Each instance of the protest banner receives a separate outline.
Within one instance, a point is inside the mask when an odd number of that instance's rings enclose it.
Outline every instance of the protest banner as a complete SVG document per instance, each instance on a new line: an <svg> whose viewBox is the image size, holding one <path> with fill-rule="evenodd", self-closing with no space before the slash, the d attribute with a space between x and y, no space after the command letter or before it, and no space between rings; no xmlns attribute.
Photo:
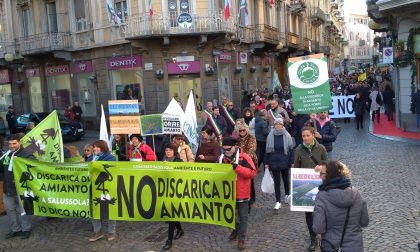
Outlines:
<svg viewBox="0 0 420 252"><path fill-rule="evenodd" d="M33 154L37 160L48 162L63 162L64 160L63 143L60 124L59 123L57 112L54 110L43 120L34 128L24 136L22 138L20 141L22 144L24 149L31 154Z"/></svg>
<svg viewBox="0 0 420 252"><path fill-rule="evenodd" d="M293 58L289 58L288 63L288 69L290 80L292 96L294 101L294 108L297 114L307 114L312 112L315 113L330 110L332 106L331 101L330 87L328 73L327 58L322 55L324 54L316 54L307 56Z"/></svg>
<svg viewBox="0 0 420 252"><path fill-rule="evenodd" d="M231 228L235 228L236 184L236 176L231 165L224 164L163 162L107 162L95 161L91 164L93 211L93 219L103 219L137 221L171 221L194 222L219 225Z"/></svg>
<svg viewBox="0 0 420 252"><path fill-rule="evenodd" d="M319 173L313 169L295 168L291 168L291 188L292 194L290 206L290 211L296 211L313 212L314 207L315 203L315 199L318 192L318 187L321 183L321 179Z"/></svg>
<svg viewBox="0 0 420 252"><path fill-rule="evenodd" d="M162 113L163 130L163 134L182 134L181 123L181 118L179 115L163 114Z"/></svg>
<svg viewBox="0 0 420 252"><path fill-rule="evenodd" d="M198 149L199 139L198 140L199 135L197 123L196 113L196 109L194 99L194 94L192 90L191 90L189 95L187 104L185 112L185 119L183 127L184 133L187 138L188 138L191 149L194 155L195 155Z"/></svg>
<svg viewBox="0 0 420 252"><path fill-rule="evenodd" d="M89 199L89 188L90 184L88 163L49 163L16 157L13 160L14 177L18 194L23 200L23 206L26 214L33 214L37 216L57 217L66 218L90 218Z"/></svg>
<svg viewBox="0 0 420 252"><path fill-rule="evenodd" d="M332 118L346 118L355 117L355 114L353 108L353 104L355 95L351 95L347 96L333 96L332 99L332 103L333 107L329 112L329 117Z"/></svg>
<svg viewBox="0 0 420 252"><path fill-rule="evenodd" d="M163 127L162 114L153 114L151 115L144 115L140 117L141 123L141 135L145 136L150 135L156 135L163 134Z"/></svg>
<svg viewBox="0 0 420 252"><path fill-rule="evenodd" d="M110 128L111 134L140 134L140 128L139 105L137 100L108 100L108 106L110 118L109 117L110 123Z"/></svg>

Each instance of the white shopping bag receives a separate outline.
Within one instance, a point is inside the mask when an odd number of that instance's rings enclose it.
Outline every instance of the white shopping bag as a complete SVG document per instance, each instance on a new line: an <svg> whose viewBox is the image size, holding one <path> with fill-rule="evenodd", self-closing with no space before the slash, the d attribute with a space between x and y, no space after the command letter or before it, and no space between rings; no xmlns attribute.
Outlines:
<svg viewBox="0 0 420 252"><path fill-rule="evenodd" d="M262 192L267 193L273 193L275 192L274 187L274 182L269 170L270 169L265 169L265 171L264 176L262 180L261 187Z"/></svg>

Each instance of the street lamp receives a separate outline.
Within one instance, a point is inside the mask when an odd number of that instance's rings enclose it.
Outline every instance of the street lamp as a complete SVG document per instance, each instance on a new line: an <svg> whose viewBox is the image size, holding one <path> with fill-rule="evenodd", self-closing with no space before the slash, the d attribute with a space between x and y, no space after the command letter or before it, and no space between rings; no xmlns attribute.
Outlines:
<svg viewBox="0 0 420 252"><path fill-rule="evenodd" d="M5 61L10 63L11 62L15 59L14 58L13 54L8 53L7 52L4 56Z"/></svg>

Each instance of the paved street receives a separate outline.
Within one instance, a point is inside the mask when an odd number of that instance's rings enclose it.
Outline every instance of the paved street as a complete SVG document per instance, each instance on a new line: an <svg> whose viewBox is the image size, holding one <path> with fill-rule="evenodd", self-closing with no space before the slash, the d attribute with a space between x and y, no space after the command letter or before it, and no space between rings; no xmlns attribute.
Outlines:
<svg viewBox="0 0 420 252"><path fill-rule="evenodd" d="M334 148L334 154L336 158L344 161L353 170L353 182L360 190L368 203L370 218L370 226L364 230L365 251L417 251L417 244L420 240L420 166L420 146L377 138L366 131L356 131L353 123L349 125L341 124L343 128ZM104 239L90 244L87 239L92 235L92 228L88 220L72 219L53 219L37 218L34 224L32 236L27 241L16 238L5 240L3 238L7 231L5 217L0 217L0 251L139 251L160 251L167 237L167 223L131 222L118 222L117 227L118 239L110 243ZM258 192L256 204L251 213L248 226L247 251L305 251L309 239L306 228L303 213L292 212L284 205L276 215L273 211L274 195L262 195L259 188L262 177L261 172L256 179ZM174 241L172 251L236 251L236 244L227 241L230 230L222 227L199 224L182 223L186 235L179 240ZM80 145L94 139L86 139L80 142L70 143Z"/></svg>

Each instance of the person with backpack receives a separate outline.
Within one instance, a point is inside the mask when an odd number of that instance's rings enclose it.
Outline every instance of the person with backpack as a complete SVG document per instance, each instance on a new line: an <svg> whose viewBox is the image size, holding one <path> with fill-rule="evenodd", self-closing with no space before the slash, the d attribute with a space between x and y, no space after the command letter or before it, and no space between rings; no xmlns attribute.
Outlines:
<svg viewBox="0 0 420 252"><path fill-rule="evenodd" d="M376 115L378 125L380 122L380 109L383 103L383 99L382 95L379 91L378 87L374 86L371 93L370 93L369 97L371 101L370 110L372 117L372 122L376 121L375 120L375 113Z"/></svg>

